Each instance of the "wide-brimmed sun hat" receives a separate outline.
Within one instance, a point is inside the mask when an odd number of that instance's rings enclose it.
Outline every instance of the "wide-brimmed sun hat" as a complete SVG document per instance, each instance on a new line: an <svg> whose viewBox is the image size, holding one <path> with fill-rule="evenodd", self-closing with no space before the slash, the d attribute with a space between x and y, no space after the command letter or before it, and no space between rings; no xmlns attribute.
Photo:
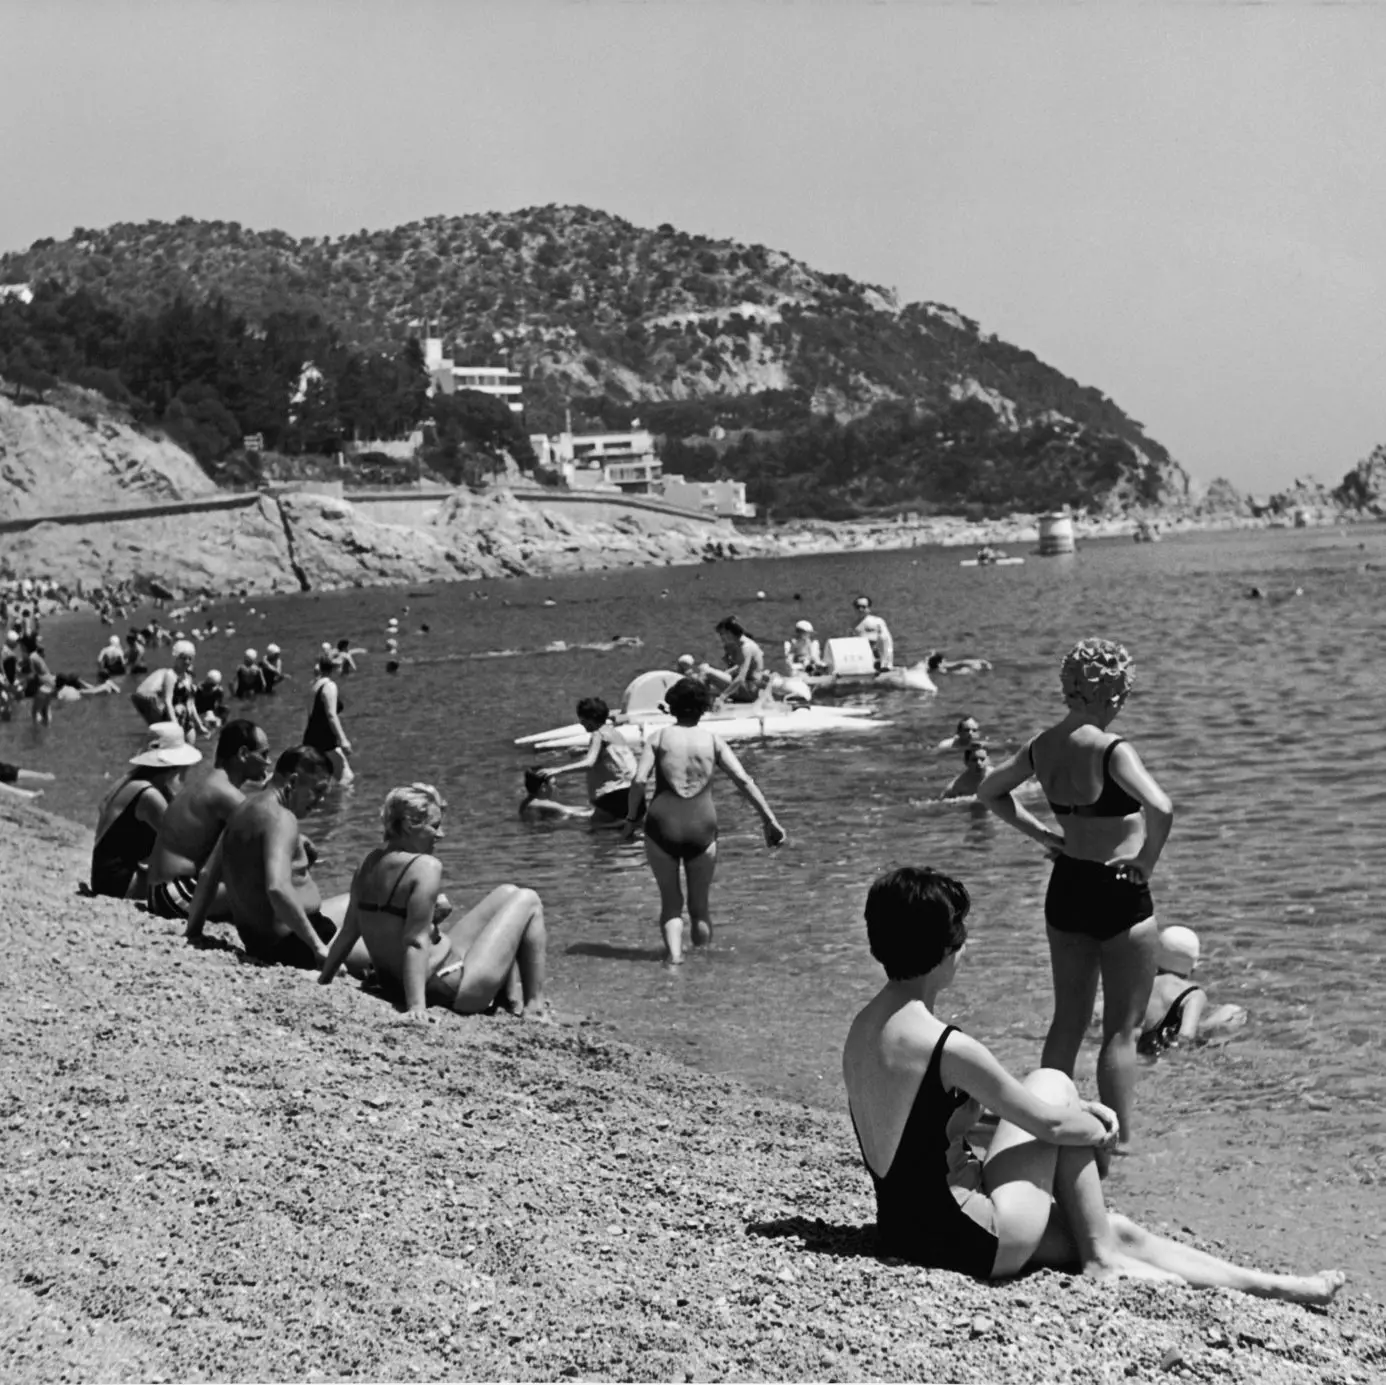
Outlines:
<svg viewBox="0 0 1386 1385"><path fill-rule="evenodd" d="M1163 929L1159 936L1158 967L1163 970L1187 976L1196 966L1199 958L1200 946L1196 932L1186 927L1176 925Z"/></svg>
<svg viewBox="0 0 1386 1385"><path fill-rule="evenodd" d="M156 769L186 767L200 762L202 758L201 752L186 742L183 729L177 722L161 722L150 725L151 739L145 750L130 759L130 765Z"/></svg>

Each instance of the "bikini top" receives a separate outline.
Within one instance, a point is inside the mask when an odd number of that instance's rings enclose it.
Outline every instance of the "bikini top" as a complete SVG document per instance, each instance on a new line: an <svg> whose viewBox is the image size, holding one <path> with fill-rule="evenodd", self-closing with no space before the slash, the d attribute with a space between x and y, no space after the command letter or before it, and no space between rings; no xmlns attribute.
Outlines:
<svg viewBox="0 0 1386 1385"><path fill-rule="evenodd" d="M411 856L399 872L390 891L383 904L373 903L363 899L358 901L358 909L369 912L387 914L405 920L408 914L407 906L392 903L396 893L403 879L414 863L420 857L421 853Z"/></svg>
<svg viewBox="0 0 1386 1385"><path fill-rule="evenodd" d="M1061 804L1048 799L1050 810L1057 816L1072 816L1084 818L1105 817L1126 817L1141 811L1143 805L1113 779L1110 772L1110 759L1117 746L1124 742L1119 736L1108 745L1102 759L1102 789L1097 799L1091 803L1079 805ZM1027 748L1027 757L1033 771L1033 740Z"/></svg>

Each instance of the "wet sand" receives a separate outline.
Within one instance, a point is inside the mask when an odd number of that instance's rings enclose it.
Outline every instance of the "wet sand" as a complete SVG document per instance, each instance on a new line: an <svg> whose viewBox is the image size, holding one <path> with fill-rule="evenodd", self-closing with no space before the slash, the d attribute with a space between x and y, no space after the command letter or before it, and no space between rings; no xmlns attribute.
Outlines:
<svg viewBox="0 0 1386 1385"><path fill-rule="evenodd" d="M427 1029L404 1024L390 1005L345 978L322 990L310 975L257 966L228 945L189 949L176 928L120 902L77 899L91 835L64 820L0 799L0 917L8 962L1 1029L6 1077L0 1120L7 1232L0 1240L1 1373L13 1381L109 1379L468 1378L1107 1380L1175 1375L1252 1382L1379 1380L1386 1369L1386 1311L1356 1284L1327 1312L1150 1284L1106 1286L1046 1271L1000 1287L874 1258L870 1193L844 1117L768 1098L607 1039L598 1024L546 1030L508 1020L444 1017ZM1357 1216L1338 1241L1374 1222L1367 1204L1338 1210L1303 1170L1276 1210L1291 1232L1239 1211L1238 1190L1276 1185L1272 1150L1262 1166L1210 1171L1227 1195L1227 1217L1199 1243L1274 1268L1317 1269L1312 1235L1295 1234L1325 1208ZM1115 1189L1115 1205L1178 1232L1178 1142L1173 1130L1149 1185Z"/></svg>

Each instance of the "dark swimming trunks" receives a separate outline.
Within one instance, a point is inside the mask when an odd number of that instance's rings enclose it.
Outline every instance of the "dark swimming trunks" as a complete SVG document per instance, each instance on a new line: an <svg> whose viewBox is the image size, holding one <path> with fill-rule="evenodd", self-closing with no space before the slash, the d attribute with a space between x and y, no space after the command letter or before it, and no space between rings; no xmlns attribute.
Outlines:
<svg viewBox="0 0 1386 1385"><path fill-rule="evenodd" d="M248 955L268 963L308 970L320 970L320 963L306 943L296 935L290 934L283 937L275 937L266 944L253 946L247 943L245 949ZM309 921L320 940L325 943L329 943L337 931L334 922L318 910L308 915Z"/></svg>
<svg viewBox="0 0 1386 1385"><path fill-rule="evenodd" d="M1142 804L1125 790L1110 776L1110 761L1115 748L1122 743L1122 738L1117 737L1107 746L1102 759L1102 788L1098 798L1091 803L1080 805L1059 804L1049 799L1050 810L1057 816L1094 817L1126 817L1141 811ZM1033 741L1027 750L1030 766L1034 770Z"/></svg>
<svg viewBox="0 0 1386 1385"><path fill-rule="evenodd" d="M1084 935L1099 941L1109 941L1155 914L1149 884L1138 884L1117 875L1117 869L1102 862L1082 860L1061 855L1054 862L1045 901L1045 917L1048 925L1059 932Z"/></svg>
<svg viewBox="0 0 1386 1385"><path fill-rule="evenodd" d="M623 818L628 815L629 797L629 790L624 788L600 795L592 801L592 805L597 811L614 818ZM642 801L637 819L645 817L647 805Z"/></svg>
<svg viewBox="0 0 1386 1385"><path fill-rule="evenodd" d="M685 798L673 789L662 773L662 744L655 742L655 792L649 804L645 820L645 838L677 860L689 861L705 853L717 839L717 820L712 794L712 775L694 795Z"/></svg>
<svg viewBox="0 0 1386 1385"><path fill-rule="evenodd" d="M956 1111L971 1099L961 1090L946 1091L941 1085L940 1064L944 1046L955 1027L947 1026L934 1048L887 1174L878 1176L861 1153L875 1188L879 1245L883 1253L926 1266L949 1269L987 1280L991 1275L998 1249L990 1203L980 1191L973 1193L954 1185L958 1177L958 1160L950 1160L953 1142L946 1127ZM963 1210L968 1202L976 1200L979 1220Z"/></svg>
<svg viewBox="0 0 1386 1385"><path fill-rule="evenodd" d="M4 762L0 762L0 783L13 784L17 782L19 771L18 767Z"/></svg>
<svg viewBox="0 0 1386 1385"><path fill-rule="evenodd" d="M1176 997L1163 1020L1151 1029L1142 1033L1137 1042L1137 1051L1144 1056L1155 1056L1172 1046L1179 1033L1184 1005L1187 999L1201 988L1196 985L1191 985Z"/></svg>

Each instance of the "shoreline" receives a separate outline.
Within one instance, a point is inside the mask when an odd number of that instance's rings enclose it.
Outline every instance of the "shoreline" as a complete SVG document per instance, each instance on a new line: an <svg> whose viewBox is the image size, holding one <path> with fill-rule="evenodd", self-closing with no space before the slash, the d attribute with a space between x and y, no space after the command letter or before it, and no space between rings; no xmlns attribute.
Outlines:
<svg viewBox="0 0 1386 1385"><path fill-rule="evenodd" d="M874 1258L870 1190L843 1114L772 1098L611 1039L599 1023L547 1030L507 1021L442 1016L427 1030L401 1024L392 1006L344 979L320 989L309 975L253 965L230 947L188 948L176 928L118 901L76 899L91 833L36 808L0 800L0 857L9 887L0 898L11 967L11 1002L0 1025L11 1058L2 1113L11 1231L0 1250L10 1326L0 1358L9 1379L294 1378L848 1378L981 1380L1150 1378L1175 1367L1249 1384L1372 1379L1386 1364L1386 1309L1357 1282L1326 1312L1217 1292L1130 1283L1110 1287L1046 1271L998 1285ZM1210 1233L1202 1205L1229 1185L1168 1175L1159 1197L1115 1173L1113 1204L1178 1235L1186 1214L1203 1233L1197 1243L1273 1268L1310 1253L1309 1240L1237 1217ZM1242 1166L1228 1149L1231 1178L1281 1184L1280 1203L1306 1211L1309 1170ZM60 956L52 945L58 915L68 941ZM1168 1197L1163 1216L1144 1205Z"/></svg>

